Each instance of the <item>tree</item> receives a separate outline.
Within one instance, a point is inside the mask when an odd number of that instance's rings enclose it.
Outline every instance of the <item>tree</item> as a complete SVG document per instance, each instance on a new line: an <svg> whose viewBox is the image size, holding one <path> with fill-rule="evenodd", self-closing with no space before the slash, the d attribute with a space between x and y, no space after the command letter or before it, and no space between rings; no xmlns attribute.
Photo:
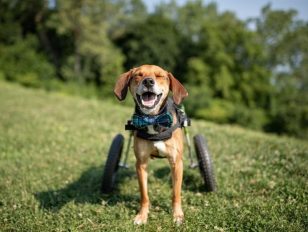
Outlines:
<svg viewBox="0 0 308 232"><path fill-rule="evenodd" d="M198 98L198 101L188 99L190 105L188 109L192 115L222 122L231 122L240 123L247 126L251 123L253 128L262 128L267 119L265 111L270 107L272 87L270 80L271 74L270 70L266 67L267 61L267 56L257 34L247 28L245 23L240 20L231 12L218 13L216 4L212 3L206 6L201 0L187 2L185 5L177 8L169 13L169 7L175 5L174 1L159 8L158 9L164 16L175 22L176 27L180 33L179 37L180 53L175 71L182 81L190 85L191 99ZM248 115L244 123L240 115ZM202 98L208 98L204 101ZM238 111L244 112L239 114Z"/></svg>
<svg viewBox="0 0 308 232"><path fill-rule="evenodd" d="M176 64L177 57L179 53L178 40L178 33L172 21L159 15L154 14L149 16L144 22L139 23L130 25L130 26L126 33L116 41L117 45L121 47L123 52L127 58L125 64L126 69L129 69L133 67L148 63L158 65L172 72Z"/></svg>
<svg viewBox="0 0 308 232"><path fill-rule="evenodd" d="M266 5L261 12L261 17L255 20L258 33L268 52L269 61L267 66L273 70L272 81L275 85L275 100L270 112L271 114L271 120L266 129L269 131L274 131L280 133L286 133L307 138L308 126L308 101L307 87L308 80L307 76L308 66L308 24L296 19L297 12L293 10L286 11L272 10L270 5Z"/></svg>
<svg viewBox="0 0 308 232"><path fill-rule="evenodd" d="M1 0L0 5L0 73L8 80L15 81L27 86L38 87L43 85L42 82L46 82L55 76L55 69L49 62L46 55L43 50L39 40L41 37L35 34L43 35L38 27L39 15L44 11L45 7L44 1L35 1L31 0L21 1L22 0L11 1Z"/></svg>
<svg viewBox="0 0 308 232"><path fill-rule="evenodd" d="M66 64L62 67L62 72L65 77L69 79L76 79L80 82L89 81L95 81L100 84L103 83L108 83L110 78L117 75L122 68L123 56L117 48L112 43L108 34L109 26L105 18L107 13L114 12L114 5L107 1L91 1L79 0L75 1L71 0L65 1L58 1L57 9L51 17L48 23L49 27L54 28L57 32L59 36L71 38L73 49L73 54L66 54Z"/></svg>

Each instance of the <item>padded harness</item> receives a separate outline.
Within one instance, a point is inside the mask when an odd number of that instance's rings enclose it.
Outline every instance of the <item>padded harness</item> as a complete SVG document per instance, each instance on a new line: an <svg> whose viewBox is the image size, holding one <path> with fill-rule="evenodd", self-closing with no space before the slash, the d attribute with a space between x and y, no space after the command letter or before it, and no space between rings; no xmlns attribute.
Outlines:
<svg viewBox="0 0 308 232"><path fill-rule="evenodd" d="M125 130L131 130L136 131L137 137L147 140L154 141L161 141L166 140L172 137L173 131L179 128L190 126L190 120L187 116L184 110L183 106L176 105L171 98L168 98L167 102L157 115L153 116L147 115L142 113L137 103L135 107L135 112L133 115L132 120L128 120L125 126ZM158 133L152 134L148 133L148 125L152 125L154 130ZM174 112L176 116L176 123L172 125L173 121L172 116Z"/></svg>

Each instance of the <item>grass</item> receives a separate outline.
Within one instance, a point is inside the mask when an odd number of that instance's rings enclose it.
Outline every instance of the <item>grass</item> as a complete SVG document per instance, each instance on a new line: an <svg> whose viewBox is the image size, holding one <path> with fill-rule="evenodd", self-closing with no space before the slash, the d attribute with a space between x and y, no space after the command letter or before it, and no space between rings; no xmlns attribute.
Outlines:
<svg viewBox="0 0 308 232"><path fill-rule="evenodd" d="M116 190L111 195L101 195L99 189L104 164L111 140L119 131L127 136L123 129L125 123L132 113L132 109L107 101L89 100L36 90L26 89L0 81L0 231L7 231L228 231L308 231L308 213L307 158L308 142L286 137L280 137L246 130L238 127L217 125L201 121L193 121L193 125L190 129L191 134L202 133L207 137L213 160L218 184L218 192L209 194L203 192L202 183L198 170L188 169L188 158L186 154L183 192L183 206L186 219L185 223L179 227L173 226L171 212L171 184L169 168L166 160L155 160L150 162L149 173L149 190L152 206L149 220L147 225L137 227L133 225L132 220L138 209L139 193L134 167L134 156L131 149L129 157L130 169L120 171Z"/></svg>

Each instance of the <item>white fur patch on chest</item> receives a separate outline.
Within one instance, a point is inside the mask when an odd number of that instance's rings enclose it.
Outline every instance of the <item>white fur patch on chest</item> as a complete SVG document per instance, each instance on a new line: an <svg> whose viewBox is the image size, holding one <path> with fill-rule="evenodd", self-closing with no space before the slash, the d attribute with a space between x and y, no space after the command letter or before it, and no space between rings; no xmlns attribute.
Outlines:
<svg viewBox="0 0 308 232"><path fill-rule="evenodd" d="M148 134L158 134L158 132L154 130L154 129L153 125L147 126L148 130L147 131Z"/></svg>
<svg viewBox="0 0 308 232"><path fill-rule="evenodd" d="M154 147L157 148L157 149L159 153L159 155L164 156L167 154L167 149L165 143L162 141L158 141L154 142Z"/></svg>

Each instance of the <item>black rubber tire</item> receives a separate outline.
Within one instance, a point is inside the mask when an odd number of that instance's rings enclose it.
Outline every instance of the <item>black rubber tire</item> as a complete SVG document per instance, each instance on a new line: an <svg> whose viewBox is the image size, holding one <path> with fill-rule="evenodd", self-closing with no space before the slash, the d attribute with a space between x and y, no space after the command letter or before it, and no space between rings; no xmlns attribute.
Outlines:
<svg viewBox="0 0 308 232"><path fill-rule="evenodd" d="M122 134L117 134L114 138L111 144L108 154L106 162L102 179L102 184L101 189L102 193L110 193L112 190L114 186L117 171L119 167L119 163L121 159L122 151L123 150L124 138Z"/></svg>
<svg viewBox="0 0 308 232"><path fill-rule="evenodd" d="M195 151L197 156L199 168L202 178L203 176L205 187L205 191L207 192L211 192L216 191L216 183L214 173L214 171L211 158L208 148L207 143L203 135L198 134L193 138L195 149Z"/></svg>

